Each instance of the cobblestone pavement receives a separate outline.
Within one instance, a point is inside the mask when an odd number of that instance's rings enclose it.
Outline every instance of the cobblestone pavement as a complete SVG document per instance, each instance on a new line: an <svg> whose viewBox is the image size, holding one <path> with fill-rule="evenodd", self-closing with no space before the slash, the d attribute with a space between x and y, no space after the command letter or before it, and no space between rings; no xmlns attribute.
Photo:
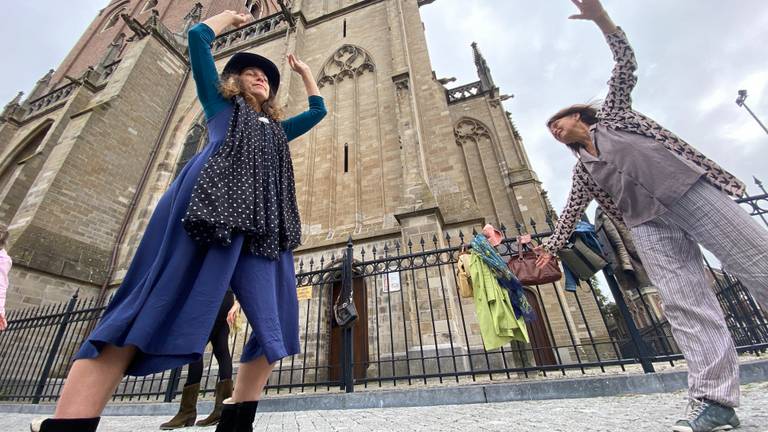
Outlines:
<svg viewBox="0 0 768 432"><path fill-rule="evenodd" d="M261 432L306 431L343 431L356 432L379 431L541 431L577 432L592 431L633 431L645 432L668 431L675 420L683 414L686 403L684 391L675 393L593 398L424 407L270 413L257 414L254 430ZM742 406L737 410L743 425L737 430L745 432L768 432L768 381L743 386ZM167 417L104 417L99 430L112 432L155 431ZM4 432L26 431L34 415L4 414L0 420L0 430ZM213 428L195 428L181 429L187 431L213 432Z"/></svg>

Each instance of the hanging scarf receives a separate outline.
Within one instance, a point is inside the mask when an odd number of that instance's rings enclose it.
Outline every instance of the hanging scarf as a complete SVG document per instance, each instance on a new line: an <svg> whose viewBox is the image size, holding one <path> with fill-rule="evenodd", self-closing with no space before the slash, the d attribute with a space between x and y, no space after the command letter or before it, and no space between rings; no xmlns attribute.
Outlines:
<svg viewBox="0 0 768 432"><path fill-rule="evenodd" d="M504 261L495 249L491 245L486 237L481 234L477 234L470 243L473 253L477 254L489 267L497 278L512 279L516 279L515 275L510 271Z"/></svg>
<svg viewBox="0 0 768 432"><path fill-rule="evenodd" d="M536 319L536 315L531 305L528 301L521 283L515 279L508 280L503 278L497 278L499 285L508 292L513 309L517 318L523 317L525 321L529 322Z"/></svg>
<svg viewBox="0 0 768 432"><path fill-rule="evenodd" d="M300 218L296 201L294 176L287 138L280 123L252 109L240 95L233 99L234 109L224 142L205 164L195 184L183 223L188 233L196 242L206 245L230 245L234 234L242 233L246 237L244 249L249 253L277 260L281 251L296 249L301 240Z"/></svg>

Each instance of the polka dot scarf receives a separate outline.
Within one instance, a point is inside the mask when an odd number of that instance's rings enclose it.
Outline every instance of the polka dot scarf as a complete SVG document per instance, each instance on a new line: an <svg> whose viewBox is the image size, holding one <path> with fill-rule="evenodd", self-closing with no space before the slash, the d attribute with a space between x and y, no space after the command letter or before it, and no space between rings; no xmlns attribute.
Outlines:
<svg viewBox="0 0 768 432"><path fill-rule="evenodd" d="M281 251L296 249L301 240L300 219L296 201L294 176L288 141L280 123L262 113L254 111L239 95L234 100L234 110L224 142L203 168L197 180L183 222L186 231L196 242L206 245L230 245L233 234L243 233L246 237L244 249L249 253L277 260Z"/></svg>

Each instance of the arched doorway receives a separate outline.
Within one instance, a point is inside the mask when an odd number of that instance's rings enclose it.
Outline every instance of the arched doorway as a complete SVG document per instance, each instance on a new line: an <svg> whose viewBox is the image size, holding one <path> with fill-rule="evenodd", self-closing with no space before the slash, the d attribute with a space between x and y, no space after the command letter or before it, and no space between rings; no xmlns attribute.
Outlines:
<svg viewBox="0 0 768 432"><path fill-rule="evenodd" d="M353 350L353 379L362 379L366 377L366 372L369 364L367 292L364 278L353 278L353 298L358 314L358 318L352 328ZM330 367L329 376L330 381L338 381L342 379L343 337L343 329L337 325L333 315L332 308L335 301L341 291L342 285L340 281L333 284L332 295L330 303L331 313L330 339L328 363Z"/></svg>
<svg viewBox="0 0 768 432"><path fill-rule="evenodd" d="M526 288L524 290L526 298L531 305L536 315L536 319L527 323L531 346L533 351L535 361L537 366L556 365L557 363L553 350L554 348L551 342L546 325L546 321L541 309L537 296L534 292Z"/></svg>

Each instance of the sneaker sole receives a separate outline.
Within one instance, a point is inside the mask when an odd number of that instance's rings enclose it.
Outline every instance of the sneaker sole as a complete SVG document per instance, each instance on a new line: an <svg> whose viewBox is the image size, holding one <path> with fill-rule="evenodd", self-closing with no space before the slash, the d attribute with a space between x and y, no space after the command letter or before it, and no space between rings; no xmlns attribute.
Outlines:
<svg viewBox="0 0 768 432"><path fill-rule="evenodd" d="M728 431L733 429L735 427L731 425L722 425L724 426L719 426L710 430L710 432ZM684 426L673 426L672 431L675 432L694 432L692 428Z"/></svg>

